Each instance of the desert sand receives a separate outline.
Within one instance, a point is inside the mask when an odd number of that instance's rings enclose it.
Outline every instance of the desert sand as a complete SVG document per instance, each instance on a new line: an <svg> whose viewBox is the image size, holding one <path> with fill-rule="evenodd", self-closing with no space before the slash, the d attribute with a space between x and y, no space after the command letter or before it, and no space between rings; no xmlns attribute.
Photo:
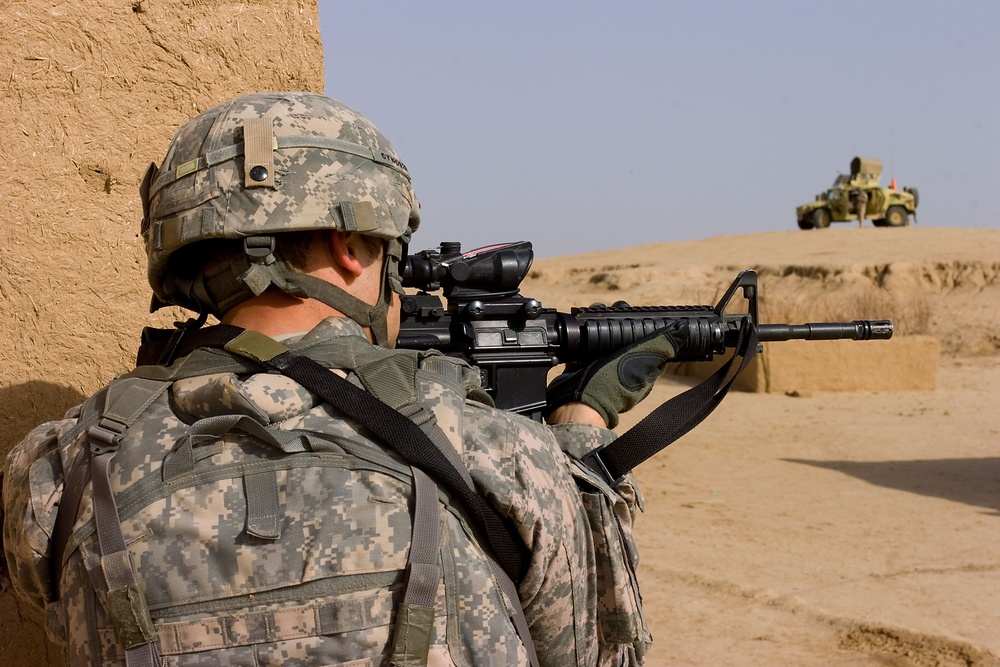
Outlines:
<svg viewBox="0 0 1000 667"><path fill-rule="evenodd" d="M1000 391L1000 231L934 228L935 220L899 230L843 226L808 233L795 230L790 200L787 232L742 235L537 260L523 292L559 309L624 299L636 304L713 303L741 268L756 268L762 277L761 314L765 322L891 317L898 327L894 341L855 343L859 350L884 349L891 379L877 393L861 368L846 391L817 390L818 379L844 369L829 365L830 353L800 364L794 391L733 392L707 421L638 469L647 504L637 526L646 611L655 641L647 662L652 665L897 665L994 665L1000 663L1000 463L995 395ZM150 318L138 228L138 184L149 161L160 159L178 123L200 109L244 91L282 89L323 90L323 62L315 0L274 3L193 3L189 0L47 1L13 0L0 11L5 40L0 46L0 115L8 131L0 133L0 314L5 322L0 357L0 457L35 423L56 417L130 364L142 325L166 325L179 314ZM40 620L7 592L0 592L0 665L60 665L59 649L45 643ZM669 374L621 427L697 380ZM907 391L910 362L935 367L932 387ZM939 354L916 357L903 340L931 336ZM793 360L789 346L774 345L765 354ZM422 230L414 247L440 241ZM270 45L269 58L259 58L259 44Z"/></svg>
<svg viewBox="0 0 1000 667"><path fill-rule="evenodd" d="M637 524L641 579L653 643L650 665L897 665L1000 665L1000 424L996 396L1000 386L997 326L1000 301L1000 230L835 228L826 231L761 233L538 260L522 291L557 309L623 299L633 304L712 303L740 268L757 268L762 278L761 297L815 321L832 312L837 319L886 316L918 323L899 325L893 341L850 342L892 355L909 333L935 336L942 347L933 390L813 392L807 378L828 372L821 364L804 370L803 389L788 394L733 391L706 421L637 469L647 505ZM698 381L665 374L650 398L623 418L622 431L657 404ZM885 312L851 313L875 305ZM770 345L767 354L782 354L779 343Z"/></svg>

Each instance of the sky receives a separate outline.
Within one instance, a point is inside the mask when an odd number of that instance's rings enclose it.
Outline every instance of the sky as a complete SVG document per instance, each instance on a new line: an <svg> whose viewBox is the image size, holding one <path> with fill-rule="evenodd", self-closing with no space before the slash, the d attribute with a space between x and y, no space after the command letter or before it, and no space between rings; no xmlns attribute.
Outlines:
<svg viewBox="0 0 1000 667"><path fill-rule="evenodd" d="M466 250L498 242L531 240L537 257L776 230L828 233L857 227L847 222L831 231L798 231L794 209L827 188L856 155L879 157L884 165L882 184L916 187L920 192L917 220L919 226L1000 228L1000 3L993 0L804 2L797 0L675 2L578 0L471 2L437 0L362 2L319 0L327 94L362 112L382 130L410 170L423 219L410 251L458 240Z"/></svg>

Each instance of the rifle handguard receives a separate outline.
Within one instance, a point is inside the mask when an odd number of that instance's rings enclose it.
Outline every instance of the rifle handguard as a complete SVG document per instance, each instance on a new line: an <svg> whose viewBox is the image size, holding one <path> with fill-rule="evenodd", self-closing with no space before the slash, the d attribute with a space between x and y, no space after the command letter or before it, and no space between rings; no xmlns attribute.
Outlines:
<svg viewBox="0 0 1000 667"><path fill-rule="evenodd" d="M611 429L618 425L618 415L631 409L648 395L667 362L681 354L688 341L688 321L679 320L607 356L577 368L571 367L551 382L547 391L546 416L559 407L571 402L582 402L596 410Z"/></svg>

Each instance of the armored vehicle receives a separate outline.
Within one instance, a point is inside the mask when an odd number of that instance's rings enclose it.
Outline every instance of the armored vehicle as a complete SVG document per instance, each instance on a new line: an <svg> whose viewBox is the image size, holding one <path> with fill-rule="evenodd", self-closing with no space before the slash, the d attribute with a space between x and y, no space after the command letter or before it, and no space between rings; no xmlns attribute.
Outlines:
<svg viewBox="0 0 1000 667"><path fill-rule="evenodd" d="M879 159L867 157L854 157L851 163L850 174L839 174L830 189L816 196L816 200L797 207L796 212L798 225L802 230L828 228L831 222L838 222L871 219L874 225L896 227L908 225L912 214L916 221L916 208L918 204L918 191L914 188L897 189L894 178L889 188L879 185L883 165ZM864 207L863 213L858 209L862 203Z"/></svg>

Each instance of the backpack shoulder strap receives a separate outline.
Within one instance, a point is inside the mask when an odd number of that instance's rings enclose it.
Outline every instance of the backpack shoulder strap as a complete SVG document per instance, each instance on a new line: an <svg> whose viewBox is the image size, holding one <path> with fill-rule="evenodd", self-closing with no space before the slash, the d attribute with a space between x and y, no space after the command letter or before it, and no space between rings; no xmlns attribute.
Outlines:
<svg viewBox="0 0 1000 667"><path fill-rule="evenodd" d="M58 506L52 536L51 567L53 600L58 598L66 546L70 540L77 517L84 489L90 480L91 474L89 451L87 447L82 447L68 470L64 472L64 490ZM104 408L107 390L106 386L84 402L77 423L67 437L68 440L75 440L79 434L96 425Z"/></svg>
<svg viewBox="0 0 1000 667"><path fill-rule="evenodd" d="M117 640L125 650L127 667L154 667L159 661L156 653L153 623L127 546L123 536L116 503L109 476L109 467L124 436L139 417L171 383L138 377L118 377L84 404L76 429L86 433L85 446L74 462L66 480L64 503L58 511L53 537L53 564L55 588L61 575L66 546L72 533L83 489L89 479L92 483L94 519L96 524L101 558L101 570L108 587L107 602L108 613L114 623Z"/></svg>
<svg viewBox="0 0 1000 667"><path fill-rule="evenodd" d="M506 571L518 582L522 578L527 555L525 547L516 537L514 530L504 519L475 489L466 483L466 479L437 446L428 446L428 438L420 428L404 415L366 391L331 372L310 358L293 354L285 346L255 331L246 330L225 345L225 349L233 353L254 359L270 370L288 376L316 394L339 411L363 425L378 439L393 449L412 465L420 467L451 491L473 519L485 526L488 541Z"/></svg>
<svg viewBox="0 0 1000 667"><path fill-rule="evenodd" d="M613 441L584 455L580 460L599 473L613 488L634 468L700 424L722 401L739 375L757 353L759 338L756 328L746 320L740 330L734 353L714 374L699 384L674 397L657 407L630 429ZM730 371L735 366L737 371L730 375ZM736 366L737 357L741 362Z"/></svg>
<svg viewBox="0 0 1000 667"><path fill-rule="evenodd" d="M107 386L89 398L83 405L77 423L67 437L72 440L85 433L109 440L120 437L170 384L152 380L122 376L115 379ZM75 525L84 488L91 479L91 450L83 446L64 476L64 490L58 509L52 537L52 553L53 591L57 595L66 549Z"/></svg>
<svg viewBox="0 0 1000 667"><path fill-rule="evenodd" d="M397 667L425 667L430 648L430 639L434 621L435 605L440 575L438 555L440 536L440 511L437 486L429 476L417 467L411 467L414 489L414 513L404 595L397 608L390 663Z"/></svg>
<svg viewBox="0 0 1000 667"><path fill-rule="evenodd" d="M394 637L392 665L425 664L429 645L421 642L430 640L430 631L434 621L433 608L440 573L437 563L437 531L431 532L428 526L431 516L438 523L437 486L420 468L413 467L416 511L414 517L414 528L405 598L400 608ZM420 388L417 381L417 365L407 355L390 355L357 369L362 381L379 399L387 388L383 385L388 379L397 399L404 395L401 386L412 387L405 395L407 400L414 396L413 402L392 406L417 425L436 449L453 465L469 488L475 488L475 483L456 449L438 424L437 419L427 402L429 398ZM487 561L511 612L511 619L533 667L538 667L538 658L516 584L493 557L487 553ZM476 399L475 391L480 385L470 385L467 375L468 367L442 355L430 355L420 364L419 373L426 379L449 385L461 396ZM394 367L396 372L370 371L375 368L382 369ZM406 650L412 646L420 646L417 652ZM433 554L428 550L433 538ZM433 501L427 500L433 492ZM401 363L395 360L408 359ZM414 577L420 571L422 576Z"/></svg>

